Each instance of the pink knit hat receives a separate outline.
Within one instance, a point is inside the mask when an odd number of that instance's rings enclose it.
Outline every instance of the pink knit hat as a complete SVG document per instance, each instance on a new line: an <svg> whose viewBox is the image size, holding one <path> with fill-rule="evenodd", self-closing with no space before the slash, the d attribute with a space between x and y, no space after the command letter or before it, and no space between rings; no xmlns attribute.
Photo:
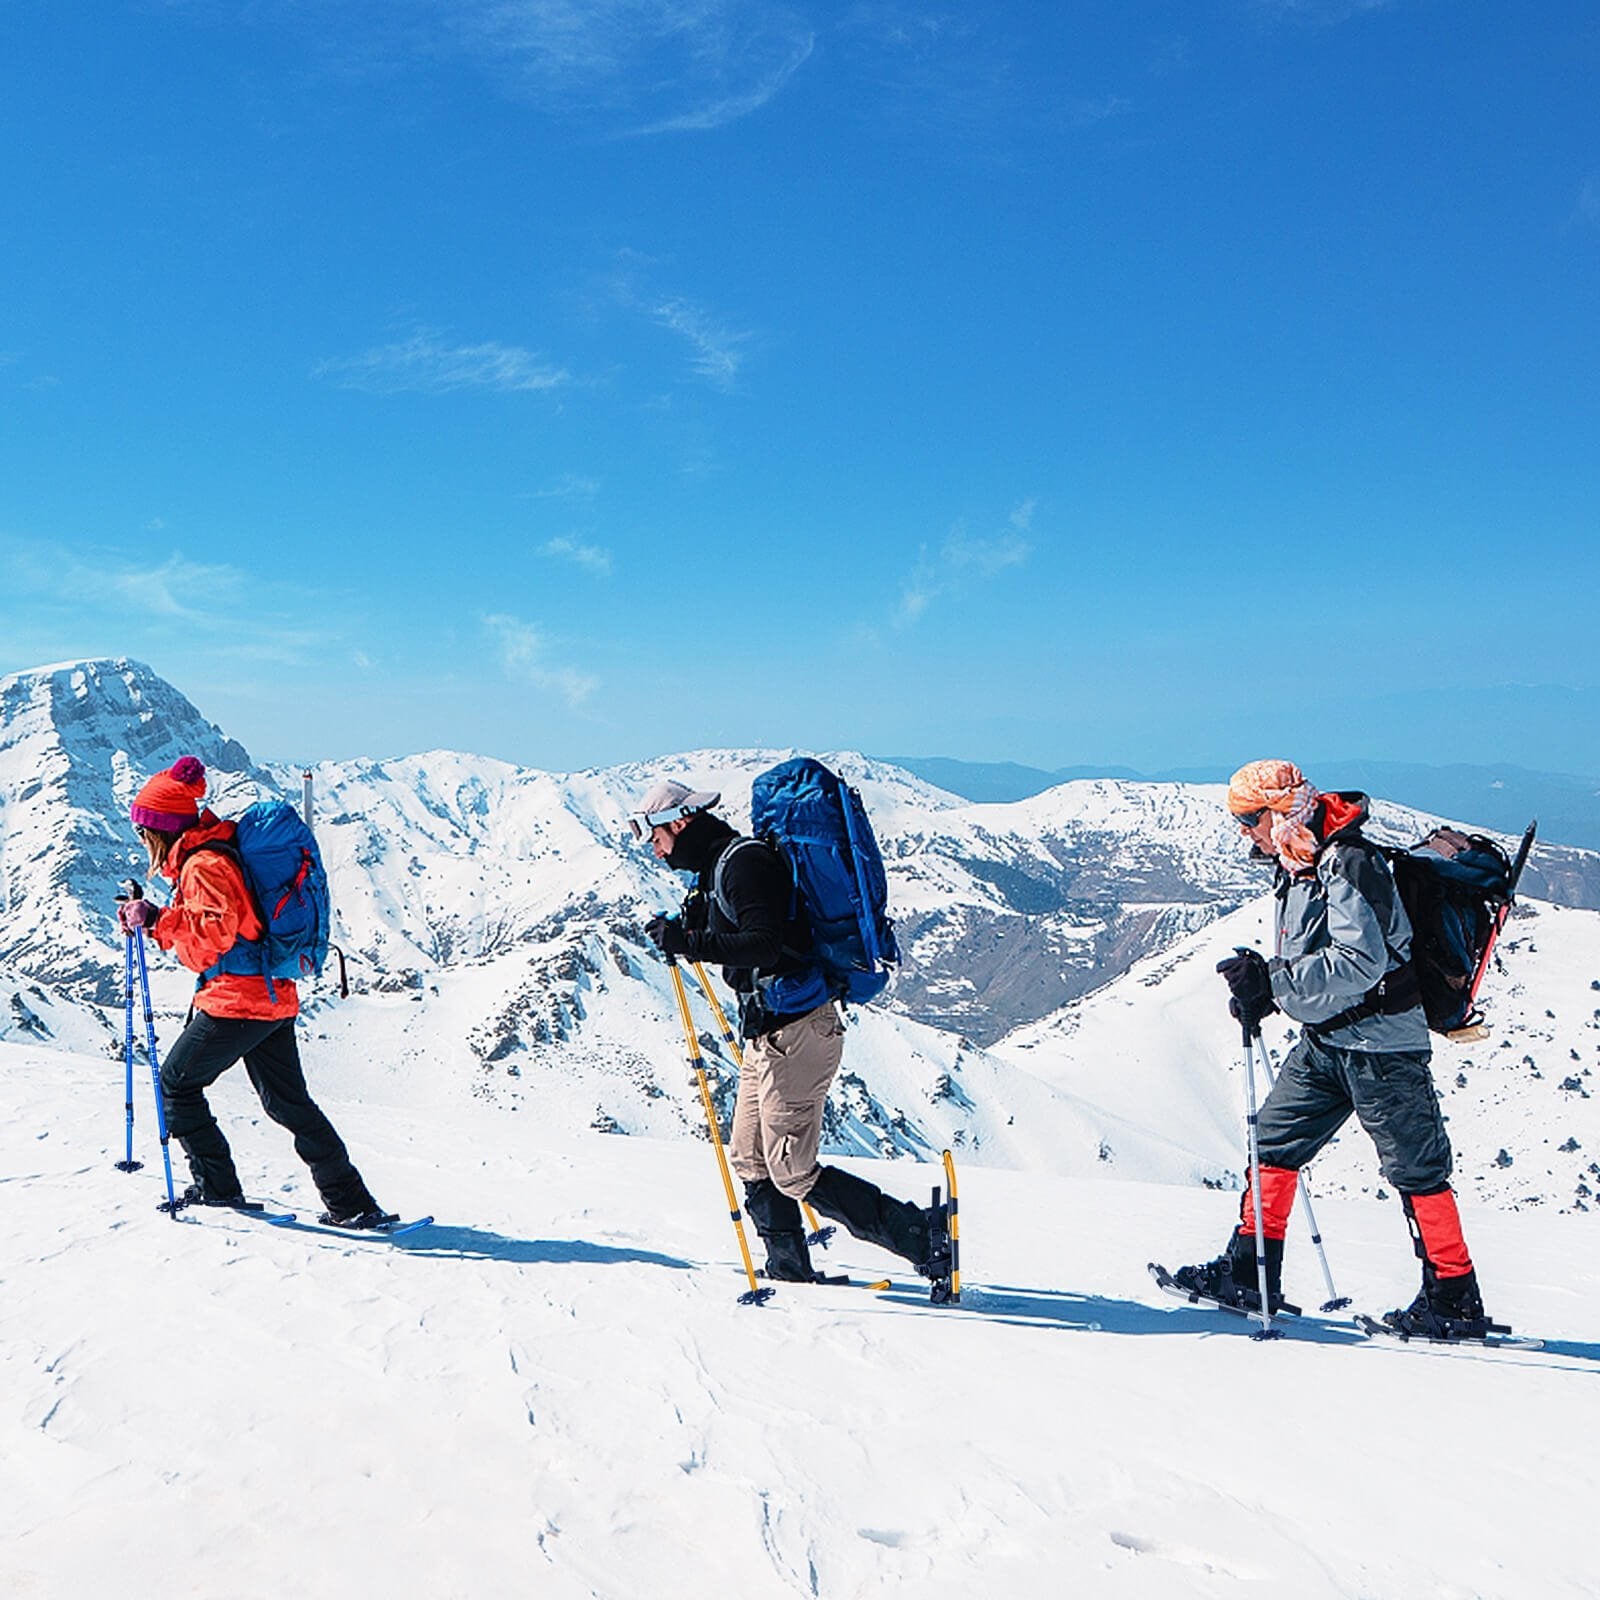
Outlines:
<svg viewBox="0 0 1600 1600"><path fill-rule="evenodd" d="M188 755L179 759L169 770L156 774L145 783L130 806L130 816L135 826L167 833L180 833L198 820L199 802L206 790L206 769L198 758Z"/></svg>

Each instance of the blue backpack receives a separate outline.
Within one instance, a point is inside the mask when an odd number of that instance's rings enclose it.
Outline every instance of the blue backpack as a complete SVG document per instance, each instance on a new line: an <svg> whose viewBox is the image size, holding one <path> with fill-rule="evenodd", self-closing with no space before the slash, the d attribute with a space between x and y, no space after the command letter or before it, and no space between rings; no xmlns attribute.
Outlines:
<svg viewBox="0 0 1600 1600"><path fill-rule="evenodd" d="M239 866L263 927L262 936L253 940L241 939L201 976L201 983L220 973L264 976L273 999L273 978L298 979L321 974L330 946L331 905L328 880L313 833L290 802L269 799L249 806L237 819L235 839L231 845L216 840L196 847L228 854Z"/></svg>
<svg viewBox="0 0 1600 1600"><path fill-rule="evenodd" d="M849 1003L868 1003L882 992L899 957L891 919L887 915L887 882L882 857L859 794L814 758L794 758L756 777L752 787L752 833L776 850L789 867L814 940L808 955L820 969L820 987L815 974L778 978L762 984L770 1008L778 1014L812 1008L830 997ZM720 882L720 870L732 848L720 857L712 891L726 913Z"/></svg>

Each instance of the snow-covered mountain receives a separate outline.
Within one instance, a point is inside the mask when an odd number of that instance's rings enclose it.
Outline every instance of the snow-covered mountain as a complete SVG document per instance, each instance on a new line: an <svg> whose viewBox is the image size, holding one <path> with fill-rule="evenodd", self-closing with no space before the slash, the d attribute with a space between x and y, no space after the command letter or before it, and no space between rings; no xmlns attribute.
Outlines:
<svg viewBox="0 0 1600 1600"><path fill-rule="evenodd" d="M1264 876L1247 862L1212 785L1079 781L1011 805L967 804L893 766L838 751L824 757L862 790L883 845L906 963L886 1003L857 1014L829 1117L834 1151L916 1157L947 1144L991 1164L1231 1185L1240 1169L1237 1052L1210 967L1235 942L1258 937ZM369 1095L465 1099L612 1133L703 1134L703 1114L689 1083L668 972L640 931L650 913L676 904L684 883L630 840L625 815L651 781L664 775L720 790L731 821L746 819L751 778L788 751L703 751L564 776L454 752L314 766L315 814L355 993L339 1003L326 985L306 1005L312 1047L347 1060ZM171 687L134 661L94 661L37 670L0 681L0 1039L120 1053L122 965L113 904L116 882L144 864L124 817L143 776L192 751L209 765L214 806L226 815L264 793L301 798L300 768L262 768ZM1505 958L1520 1000L1490 1050L1461 1058L1442 1045L1437 1076L1463 1129L1486 1106L1484 1138L1459 1139L1467 1181L1500 1202L1586 1205L1600 1133L1590 1118L1591 1021L1567 992L1600 976L1600 917L1530 901L1524 915L1560 927L1557 939L1509 938ZM1526 885L1584 901L1600 877L1600 857L1562 849L1538 852ZM189 976L159 962L154 979L166 1037L188 1002ZM734 1084L731 1057L701 1006L702 1040L724 1108ZM1433 819L1378 802L1377 827L1397 840L1417 837ZM1340 1184L1371 1188L1356 1161Z"/></svg>
<svg viewBox="0 0 1600 1600"><path fill-rule="evenodd" d="M142 879L145 863L125 819L134 792L147 775L189 750L206 762L222 795L240 780L264 781L242 747L211 726L179 692L136 662L85 661L0 678L0 876L5 916L0 932L0 965L55 984L80 998L110 1001L116 997L104 954L113 945L115 884L132 872Z"/></svg>

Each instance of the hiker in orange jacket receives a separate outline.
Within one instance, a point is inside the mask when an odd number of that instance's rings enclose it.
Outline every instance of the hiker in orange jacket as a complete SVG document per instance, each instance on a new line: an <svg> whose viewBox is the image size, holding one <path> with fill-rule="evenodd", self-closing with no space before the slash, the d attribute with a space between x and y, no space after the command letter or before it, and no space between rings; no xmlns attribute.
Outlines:
<svg viewBox="0 0 1600 1600"><path fill-rule="evenodd" d="M198 803L205 792L205 767L195 756L185 756L141 787L129 815L148 853L150 867L173 883L171 903L163 909L137 895L123 903L118 914L128 937L140 928L200 977L191 1019L161 1064L160 1076L167 1128L185 1151L193 1180L179 1204L240 1206L246 1203L229 1147L203 1092L241 1058L267 1115L292 1133L297 1154L307 1164L326 1208L322 1222L354 1228L373 1228L396 1220L377 1205L331 1122L310 1097L299 1058L295 1027L300 1004L294 981L255 973L212 970L242 941L257 941L265 930L232 845L237 828Z"/></svg>

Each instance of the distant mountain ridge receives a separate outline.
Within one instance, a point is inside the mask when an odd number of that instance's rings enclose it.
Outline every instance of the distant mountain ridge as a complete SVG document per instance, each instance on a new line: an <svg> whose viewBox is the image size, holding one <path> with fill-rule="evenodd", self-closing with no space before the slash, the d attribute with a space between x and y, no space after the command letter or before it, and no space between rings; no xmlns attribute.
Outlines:
<svg viewBox="0 0 1600 1600"><path fill-rule="evenodd" d="M1600 850L1600 779L1530 770L1519 767L1460 764L1438 766L1354 759L1305 762L1305 774L1324 789L1358 789L1457 822L1518 835L1530 820L1537 817L1542 841ZM1102 778L1147 782L1224 783L1232 768L1183 768L1143 774L1130 768L1077 766L1050 771L1012 762L973 762L941 757L886 756L882 759L966 799L983 803L1005 803L1025 799L1070 780Z"/></svg>
<svg viewBox="0 0 1600 1600"><path fill-rule="evenodd" d="M1235 1116L1226 1085L1233 1043L1210 967L1235 934L1226 919L1259 917L1268 876L1245 857L1216 785L1080 778L1014 804L973 804L895 765L845 751L821 754L862 792L885 855L904 963L883 1004L854 1012L845 1066L828 1106L827 1145L840 1153L926 1156L949 1144L981 1162L1075 1172L1114 1163L1123 1175L1226 1184L1238 1180ZM747 824L751 779L789 750L705 750L563 775L454 751L314 765L315 825L334 887L335 937L349 958L354 995L340 1003L307 986L307 1041L381 1099L395 1074L498 1111L551 1115L550 1084L562 1082L561 1116L590 1096L590 1129L693 1136L704 1118L686 1083L669 973L641 930L651 912L675 908L686 885L630 838L625 817L647 785L665 775L721 791L729 821ZM144 871L126 805L143 777L188 752L207 762L215 808L229 816L260 795L300 799L300 767L258 765L172 686L134 661L77 662L0 681L0 1041L121 1052L122 940L113 915L117 881ZM1530 1000L1493 1063L1537 1062L1509 1092L1528 1107L1522 1153L1540 1140L1564 1149L1540 1193L1569 1198L1600 1129L1551 1119L1589 1094L1588 984L1596 918L1581 909L1550 918L1564 995L1559 1029ZM1600 856L1554 845L1536 852L1526 892L1573 907L1600 905ZM162 1038L170 1038L188 1004L193 978L163 959L153 973ZM701 1039L724 1111L735 1087L732 1058L703 1015ZM1417 836L1431 818L1377 799L1373 830L1392 840ZM1525 1192L1522 1172L1485 1174L1497 1196ZM1533 984L1543 986L1548 961L1527 938ZM1137 1072L1105 1070L1137 1040Z"/></svg>

